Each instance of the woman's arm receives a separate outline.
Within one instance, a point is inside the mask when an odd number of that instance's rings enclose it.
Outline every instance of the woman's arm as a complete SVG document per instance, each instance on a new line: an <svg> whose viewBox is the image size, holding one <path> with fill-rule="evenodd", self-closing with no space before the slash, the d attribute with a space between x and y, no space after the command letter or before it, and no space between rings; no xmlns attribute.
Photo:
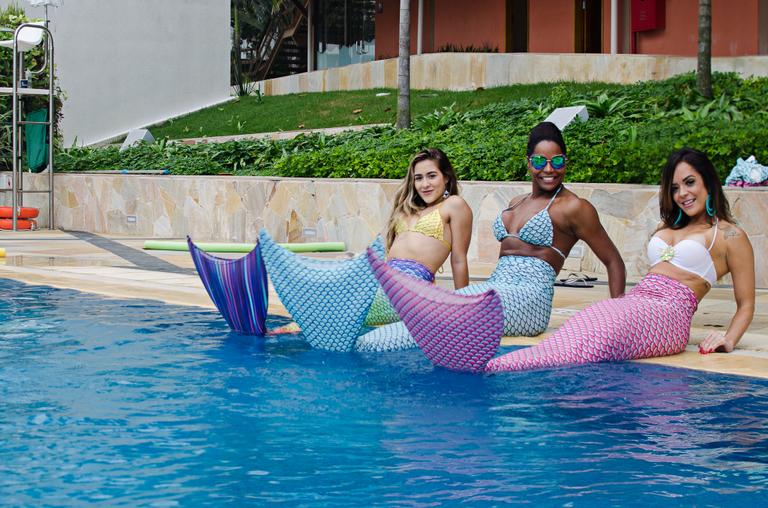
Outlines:
<svg viewBox="0 0 768 508"><path fill-rule="evenodd" d="M625 264L619 252L600 222L598 214L593 205L587 201L580 199L578 207L574 216L574 221L572 227L575 235L586 243L605 266L607 271L610 295L614 298L621 296L625 289L626 279Z"/></svg>
<svg viewBox="0 0 768 508"><path fill-rule="evenodd" d="M453 197L445 204L449 206L449 225L451 233L451 250L450 259L455 289L461 289L469 284L469 276L467 260L467 254L471 238L473 216L472 211L465 201L458 197Z"/></svg>
<svg viewBox="0 0 768 508"><path fill-rule="evenodd" d="M747 236L742 230L735 226L730 225L723 229L723 238L726 244L726 261L728 270L731 274L734 288L734 293L737 309L725 333L721 332L711 332L699 346L700 352L704 354L715 352L731 352L744 334L752 321L755 307L755 273L753 249Z"/></svg>

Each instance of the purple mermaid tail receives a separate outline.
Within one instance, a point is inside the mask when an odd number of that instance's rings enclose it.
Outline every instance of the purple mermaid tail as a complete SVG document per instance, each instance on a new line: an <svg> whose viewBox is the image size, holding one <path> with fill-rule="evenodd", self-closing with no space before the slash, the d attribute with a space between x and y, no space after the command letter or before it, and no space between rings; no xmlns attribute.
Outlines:
<svg viewBox="0 0 768 508"><path fill-rule="evenodd" d="M201 250L187 237L190 254L205 288L214 303L233 331L248 335L264 335L266 331L266 322L268 298L267 276L259 245L244 257L237 259L227 259L213 256Z"/></svg>
<svg viewBox="0 0 768 508"><path fill-rule="evenodd" d="M383 290L417 344L434 364L451 370L475 372L480 372L497 352L503 331L504 321L502 303L496 291L492 290L476 295L460 295L407 275L390 267L369 248L367 252L369 262Z"/></svg>

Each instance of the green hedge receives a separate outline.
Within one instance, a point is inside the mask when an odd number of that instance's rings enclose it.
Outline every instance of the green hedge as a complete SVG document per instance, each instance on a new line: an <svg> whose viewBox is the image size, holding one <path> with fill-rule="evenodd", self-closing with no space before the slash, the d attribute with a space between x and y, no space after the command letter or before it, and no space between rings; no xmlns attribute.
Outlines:
<svg viewBox="0 0 768 508"><path fill-rule="evenodd" d="M402 178L411 155L422 148L432 146L441 148L448 153L462 180L522 180L526 178L525 150L529 129L556 107L581 103L589 107L591 118L587 123L569 126L565 133L569 156L568 180L582 182L657 183L661 167L672 150L684 146L695 147L709 154L722 177L726 176L738 157L753 154L761 161L768 160L768 78L742 80L733 74L715 74L714 79L715 100L709 101L696 94L694 74L686 74L661 82L646 82L603 93L573 95L566 83L556 87L545 101L525 99L495 104L467 113L459 113L448 107L416 119L412 129L401 131L386 127L331 136L321 134L303 135L287 141L244 141L215 144L186 145L163 142L137 147L122 153L113 147L100 149L79 148L57 153L58 170L78 171L101 169L169 169L175 174L263 174L308 177Z"/></svg>

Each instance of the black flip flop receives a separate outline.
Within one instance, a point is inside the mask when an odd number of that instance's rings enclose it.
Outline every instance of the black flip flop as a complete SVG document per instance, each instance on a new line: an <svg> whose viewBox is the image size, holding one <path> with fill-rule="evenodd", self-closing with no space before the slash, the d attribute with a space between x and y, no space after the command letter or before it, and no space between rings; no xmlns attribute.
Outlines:
<svg viewBox="0 0 768 508"><path fill-rule="evenodd" d="M578 278L573 278L561 279L554 283L554 286L564 287L585 288L592 288L595 286L589 283L586 279Z"/></svg>
<svg viewBox="0 0 768 508"><path fill-rule="evenodd" d="M580 272L572 272L568 274L567 279L576 279L583 280L587 282L594 282L598 280L598 278L589 276L584 273ZM567 280L565 279L561 279L561 281Z"/></svg>

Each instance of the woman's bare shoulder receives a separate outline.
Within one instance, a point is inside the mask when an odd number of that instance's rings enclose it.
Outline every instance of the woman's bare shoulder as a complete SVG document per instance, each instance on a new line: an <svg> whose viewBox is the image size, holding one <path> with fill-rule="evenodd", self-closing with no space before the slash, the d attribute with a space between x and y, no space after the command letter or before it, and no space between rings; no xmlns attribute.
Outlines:
<svg viewBox="0 0 768 508"><path fill-rule="evenodd" d="M444 203L442 207L446 212L453 213L464 213L468 211L471 213L471 209L465 200L461 197L457 195L452 195L447 198L443 203Z"/></svg>
<svg viewBox="0 0 768 508"><path fill-rule="evenodd" d="M741 241L748 240L747 234L742 228L735 224L721 219L718 223L718 228L719 232L724 240L729 241Z"/></svg>

